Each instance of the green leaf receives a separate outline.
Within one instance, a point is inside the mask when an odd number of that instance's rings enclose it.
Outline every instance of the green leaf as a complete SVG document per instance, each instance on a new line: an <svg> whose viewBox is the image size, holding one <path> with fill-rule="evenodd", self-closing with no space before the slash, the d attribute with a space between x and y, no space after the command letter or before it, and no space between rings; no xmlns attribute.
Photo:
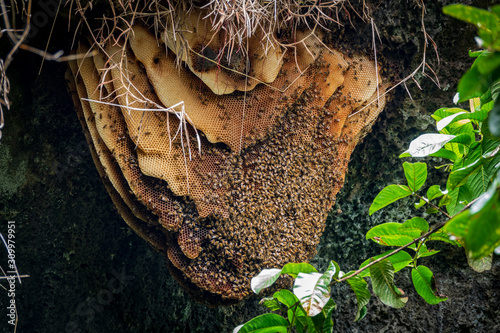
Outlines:
<svg viewBox="0 0 500 333"><path fill-rule="evenodd" d="M416 209L418 209L422 207L426 204L428 203L428 199L424 198L421 198L418 203L414 203L415 210Z"/></svg>
<svg viewBox="0 0 500 333"><path fill-rule="evenodd" d="M469 226L469 220L468 218L471 211L467 210L458 214L448 221L443 228L443 232L449 233L455 237L463 239L467 234Z"/></svg>
<svg viewBox="0 0 500 333"><path fill-rule="evenodd" d="M472 136L467 133L463 133L456 136L456 137L449 141L449 143L458 143L463 145L468 146L473 142L471 137Z"/></svg>
<svg viewBox="0 0 500 333"><path fill-rule="evenodd" d="M424 157L428 156L437 152L447 143L455 138L455 135L439 134L434 134L428 133L420 136L412 141L408 150L408 153L413 157Z"/></svg>
<svg viewBox="0 0 500 333"><path fill-rule="evenodd" d="M285 305L289 309L287 310L288 318L289 322L293 324L297 324L297 320L304 325L308 324L307 323L307 316L298 299L292 292L286 289L282 289L274 293L273 296L275 300L280 302Z"/></svg>
<svg viewBox="0 0 500 333"><path fill-rule="evenodd" d="M305 333L307 332L305 328L305 325L303 324L299 321L298 320L295 324L295 328L297 332L298 333ZM310 331L309 333L315 333L314 331ZM308 318L307 316L306 318Z"/></svg>
<svg viewBox="0 0 500 333"><path fill-rule="evenodd" d="M475 136L472 125L468 123L467 125L461 126L459 131L453 131L456 133L456 137L451 140L445 145L444 149L449 150L454 152L457 157L461 157L463 155L467 152L467 148L474 142Z"/></svg>
<svg viewBox="0 0 500 333"><path fill-rule="evenodd" d="M290 291L286 289L281 289L273 294L273 297L277 300L282 303L289 308L293 306L298 302L299 302L298 298Z"/></svg>
<svg viewBox="0 0 500 333"><path fill-rule="evenodd" d="M366 315L367 313L367 308L368 307L364 306L359 313L359 317L358 321L362 320Z"/></svg>
<svg viewBox="0 0 500 333"><path fill-rule="evenodd" d="M419 217L415 217L411 219L406 221L400 226L399 230L400 232L405 231L412 232L412 236L418 233L422 234L428 231L429 230L429 226L428 222L424 219Z"/></svg>
<svg viewBox="0 0 500 333"><path fill-rule="evenodd" d="M460 245L456 240L450 239L450 236L445 232L441 230L439 231L434 233L428 236L427 239L429 241L440 241L448 243L452 245L458 246Z"/></svg>
<svg viewBox="0 0 500 333"><path fill-rule="evenodd" d="M484 50L475 51L469 50L469 57L473 58L477 58L483 51Z"/></svg>
<svg viewBox="0 0 500 333"><path fill-rule="evenodd" d="M493 14L499 19L500 19L500 5L495 5L490 8L490 9Z"/></svg>
<svg viewBox="0 0 500 333"><path fill-rule="evenodd" d="M491 98L488 100L490 101L499 102L500 90L500 73L497 73L497 76L494 78L490 88L491 92ZM490 105L491 107L488 109L492 111L493 107L494 106ZM498 55L500 54L499 52L494 52Z"/></svg>
<svg viewBox="0 0 500 333"><path fill-rule="evenodd" d="M299 299L308 316L314 316L320 313L330 298L329 285L323 278L323 274L319 273L299 273L295 281L293 288L293 292Z"/></svg>
<svg viewBox="0 0 500 333"><path fill-rule="evenodd" d="M410 155L408 151L407 151L403 152L403 153L399 155L399 158L411 157L411 153Z"/></svg>
<svg viewBox="0 0 500 333"><path fill-rule="evenodd" d="M402 246L412 241L416 238L420 236L421 232L419 230L408 228L399 228L403 225L398 223L393 222L389 222L381 225L376 226L369 230L366 235L366 239L370 239L379 244L387 246Z"/></svg>
<svg viewBox="0 0 500 333"><path fill-rule="evenodd" d="M404 251L401 251L387 258L390 260L393 266L394 272L397 272L406 267L414 260L411 255ZM366 260L360 265L359 269L361 269L367 265L373 260L376 260L392 252L392 250L385 252L381 254ZM369 269L365 270L358 274L358 276L363 277L369 277L370 273Z"/></svg>
<svg viewBox="0 0 500 333"><path fill-rule="evenodd" d="M340 268L338 264L333 260L331 260L327 269L324 273L325 278L329 276L329 284L332 279L333 278L338 278L340 272Z"/></svg>
<svg viewBox="0 0 500 333"><path fill-rule="evenodd" d="M441 251L429 250L428 249L425 243L421 243L417 248L418 248L418 253L417 251L416 257L419 258L431 256Z"/></svg>
<svg viewBox="0 0 500 333"><path fill-rule="evenodd" d="M500 203L499 198L500 194L500 190L497 190L494 195L490 195L487 191L483 196L478 199L476 203L471 206L469 218L469 229L465 239L466 248L470 251L470 257L474 259L478 259L486 256L492 253L496 247L500 245Z"/></svg>
<svg viewBox="0 0 500 333"><path fill-rule="evenodd" d="M465 186L458 187L448 193L450 198L450 202L446 206L448 213L452 216L456 214L462 210L468 202L472 201L474 198L472 193L467 185L463 185Z"/></svg>
<svg viewBox="0 0 500 333"><path fill-rule="evenodd" d="M264 289L274 284L279 277L284 274L288 274L295 278L297 274L302 272L306 273L313 272L317 272L316 268L311 265L307 263L288 263L281 269L274 268L270 269L266 269L262 270L259 274L251 279L251 289L257 294Z"/></svg>
<svg viewBox="0 0 500 333"><path fill-rule="evenodd" d="M440 200L438 206L441 207L445 205L449 205L452 201L452 197L451 197L447 194L445 194ZM448 192L447 190L446 192Z"/></svg>
<svg viewBox="0 0 500 333"><path fill-rule="evenodd" d="M489 130L492 135L496 137L500 137L500 102L497 102L493 108L490 112L488 122Z"/></svg>
<svg viewBox="0 0 500 333"><path fill-rule="evenodd" d="M330 299L325 306L322 311L325 317L326 318L330 316L331 316L332 313L337 307L336 303L332 300L334 299Z"/></svg>
<svg viewBox="0 0 500 333"><path fill-rule="evenodd" d="M469 101L472 112L483 111L485 111L487 117L487 113L491 110L493 106L492 101L492 90L494 89L496 90L495 84L500 83L500 80L497 82L493 82L493 83L489 88L480 98L476 98L472 100ZM500 75L499 78L500 79Z"/></svg>
<svg viewBox="0 0 500 333"><path fill-rule="evenodd" d="M439 122L442 119L454 114L463 112L467 112L466 110L459 108L441 108L437 110L436 110L432 116L431 117L437 121L435 122Z"/></svg>
<svg viewBox="0 0 500 333"><path fill-rule="evenodd" d="M478 57L473 65L462 77L459 82L458 87L459 96L460 96L459 102L463 102L476 97L480 97L482 95L488 90L489 86L489 82L487 78L483 75L480 72L477 65L478 60L480 62L483 57L485 57L484 53Z"/></svg>
<svg viewBox="0 0 500 333"><path fill-rule="evenodd" d="M380 299L383 303L392 307L396 308L400 308L404 307L408 299L402 295L402 291L397 288L393 283L394 279L394 270L392 264L389 260L386 259L376 264L375 264L369 268L372 281L372 287L374 292Z"/></svg>
<svg viewBox="0 0 500 333"><path fill-rule="evenodd" d="M447 188L450 190L456 189L455 188L466 184L469 177L479 172L484 164L484 159L477 159L474 163L453 171L450 173L447 184Z"/></svg>
<svg viewBox="0 0 500 333"><path fill-rule="evenodd" d="M308 316L306 317L307 321L307 332L310 333L321 333L316 330L315 325L312 319L313 318Z"/></svg>
<svg viewBox="0 0 500 333"><path fill-rule="evenodd" d="M422 265L412 269L412 280L415 288L418 293L427 303L432 304L438 304L438 303L446 300L448 298L446 296L439 294L436 288L433 274L430 269Z"/></svg>
<svg viewBox="0 0 500 333"><path fill-rule="evenodd" d="M440 131L454 121L458 116L462 115L467 114L467 111L464 110L464 111L457 113L453 114L442 119L437 122L436 127L438 131Z"/></svg>
<svg viewBox="0 0 500 333"><path fill-rule="evenodd" d="M491 181L491 177L488 169L488 161L481 166L477 172L473 174L468 178L466 183L467 187L471 190L471 194L472 196L470 201L474 200L484 193L487 189Z"/></svg>
<svg viewBox="0 0 500 333"><path fill-rule="evenodd" d="M315 316L320 313L329 300L330 298L330 283L333 277L339 273L337 264L333 261L332 261L327 269L323 274L319 273L299 273L295 281L293 288L293 292L299 299L304 309L308 316Z"/></svg>
<svg viewBox="0 0 500 333"><path fill-rule="evenodd" d="M500 53L498 52L492 52L494 53L490 53L485 57L483 57L481 61L477 64L479 72L484 75L487 75L492 72L499 67L500 67Z"/></svg>
<svg viewBox="0 0 500 333"><path fill-rule="evenodd" d="M437 128L439 132L450 124L463 121L475 120L481 122L485 120L488 114L488 110L480 110L476 112L466 112L466 111L454 114L447 117L441 120L437 123Z"/></svg>
<svg viewBox="0 0 500 333"><path fill-rule="evenodd" d="M418 256L418 258L428 257L438 253L441 251L438 250L428 250L428 251L420 253Z"/></svg>
<svg viewBox="0 0 500 333"><path fill-rule="evenodd" d="M404 171L408 184L408 186L412 192L415 192L422 187L425 182L427 178L427 167L426 163L419 162L413 163L404 162L403 165Z"/></svg>
<svg viewBox="0 0 500 333"><path fill-rule="evenodd" d="M387 258L391 261L395 273L408 266L413 260L413 259L410 254L409 254L405 251L401 251Z"/></svg>
<svg viewBox="0 0 500 333"><path fill-rule="evenodd" d="M331 317L332 311L336 308L336 304L331 298L327 303L323 309L321 313L320 313L315 316L311 317L311 322L313 323L314 327L317 332L325 333L333 331L333 321Z"/></svg>
<svg viewBox="0 0 500 333"><path fill-rule="evenodd" d="M432 185L427 191L427 198L430 200L440 197L446 194L447 192L448 191L443 191L441 190L439 185Z"/></svg>
<svg viewBox="0 0 500 333"><path fill-rule="evenodd" d="M268 313L256 317L252 319L243 325L236 327L233 331L233 333L287 333L288 328L289 324L286 319L276 314L272 313Z"/></svg>
<svg viewBox="0 0 500 333"><path fill-rule="evenodd" d="M477 259L487 256L493 252L496 247L500 245L500 189L497 188L500 186L500 173L484 194L479 197L469 210L465 211L451 219L443 228L445 232L448 232L461 239L467 251L468 258Z"/></svg>
<svg viewBox="0 0 500 333"><path fill-rule="evenodd" d="M282 270L277 268L274 268L270 269L266 269L262 270L259 274L251 279L251 289L257 294L262 290L274 284L274 282L278 279L281 274Z"/></svg>
<svg viewBox="0 0 500 333"><path fill-rule="evenodd" d="M479 101L480 103L481 109L490 110L491 110L493 106L491 103L493 101L492 98L492 91L491 91L493 87L490 87L490 89L480 97Z"/></svg>
<svg viewBox="0 0 500 333"><path fill-rule="evenodd" d="M357 313L354 322L358 321L362 319L366 313L366 306L369 301L371 296L367 286L367 282L363 278L359 276L355 276L346 280L354 292L357 300Z"/></svg>
<svg viewBox="0 0 500 333"><path fill-rule="evenodd" d="M332 271L334 272L332 276L332 278L338 279L337 278L339 277L340 269L339 265L333 260L331 260L329 265L327 269L327 273L328 271Z"/></svg>
<svg viewBox="0 0 500 333"><path fill-rule="evenodd" d="M468 254L467 256L467 260L470 267L475 271L481 273L485 271L489 270L492 268L492 264L493 254L477 259L471 258Z"/></svg>
<svg viewBox="0 0 500 333"><path fill-rule="evenodd" d="M487 124L483 123L482 126L483 139L481 145L481 153L485 153L483 155L484 158L493 158L485 167L485 171L492 180L494 175L498 169L497 165L500 160L500 155L497 150L500 145L500 139L492 135Z"/></svg>
<svg viewBox="0 0 500 333"><path fill-rule="evenodd" d="M382 190L376 197L370 207L369 212L370 215L384 207L396 201L409 196L413 193L407 186L401 185L389 185Z"/></svg>
<svg viewBox="0 0 500 333"><path fill-rule="evenodd" d="M296 306L292 307L287 311L288 317L290 323L294 323L296 327L304 326L304 327L308 325L308 320L309 318L304 310L301 306L299 301L296 302L299 302Z"/></svg>
<svg viewBox="0 0 500 333"><path fill-rule="evenodd" d="M455 152L445 149L441 149L436 152L428 155L429 156L447 159L451 161L455 161L457 158L457 156Z"/></svg>
<svg viewBox="0 0 500 333"><path fill-rule="evenodd" d="M495 166L500 162L500 155L497 149L500 144L499 140L484 137L481 143L476 143L472 145L468 154L463 162L464 166L456 169L450 174L447 185L447 188L452 189L467 184L473 195L473 199L485 192L496 170Z"/></svg>
<svg viewBox="0 0 500 333"><path fill-rule="evenodd" d="M477 8L475 7L458 4L453 4L444 7L443 12L448 15L463 21L474 24L480 29L485 29L491 31L498 30L498 18L492 13L486 10Z"/></svg>
<svg viewBox="0 0 500 333"><path fill-rule="evenodd" d="M495 197L498 195L498 190L500 186L500 173L497 173L496 177L485 193L482 194L472 206L471 205L470 212L471 214L475 214L485 209L486 206L495 201L491 199Z"/></svg>
<svg viewBox="0 0 500 333"><path fill-rule="evenodd" d="M277 299L271 297L269 298L264 298L258 303L261 305L263 305L272 311L277 311L282 309Z"/></svg>
<svg viewBox="0 0 500 333"><path fill-rule="evenodd" d="M489 123L491 116L492 112L490 110L490 113L486 120L482 123L481 130L482 136L483 134L483 139L486 139L494 141L495 140L499 140L500 138L495 136L491 133ZM499 119L499 124L498 124L500 127L500 116Z"/></svg>
<svg viewBox="0 0 500 333"><path fill-rule="evenodd" d="M433 207L429 207L428 209L427 207L426 213L429 214L436 214L440 211L438 209Z"/></svg>
<svg viewBox="0 0 500 333"><path fill-rule="evenodd" d="M284 265L282 271L281 270L281 275L286 274L288 274L295 278L300 272L304 273L317 272L317 269L308 263L289 263Z"/></svg>

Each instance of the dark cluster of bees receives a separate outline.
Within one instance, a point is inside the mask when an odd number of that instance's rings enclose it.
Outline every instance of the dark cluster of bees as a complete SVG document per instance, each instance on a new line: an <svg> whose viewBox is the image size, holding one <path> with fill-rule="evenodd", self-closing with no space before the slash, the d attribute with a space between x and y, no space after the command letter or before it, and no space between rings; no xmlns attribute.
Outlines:
<svg viewBox="0 0 500 333"><path fill-rule="evenodd" d="M211 304L228 303L240 300L250 294L250 279L265 268L281 267L288 262L302 262L310 260L314 254L325 226L326 217L343 182L351 152L381 111L386 101L379 95L383 88L379 85L376 97L372 91L379 74L365 75L364 69L370 62L364 58L344 59L344 63L332 63L327 50L320 50L316 59L297 80L292 79L299 72L294 67L294 54L285 57L283 67L273 87L257 86L253 91L233 93L232 97L214 96L209 89L201 88L195 76L185 83L192 91L194 99L201 98L207 111L219 113L218 119L228 131L241 128L241 138L233 135L232 143L211 143L201 134L201 152L197 152L195 131L189 130L192 159L187 161L186 176L178 182L194 178L189 195L178 196L172 190L172 184L142 173L138 157L137 138L131 138L125 120L127 109L106 106L97 102L83 102L81 98L90 98L102 81L88 78L98 75L99 62L87 59L73 64L70 81L75 103L91 146L96 151L94 159L120 212L129 225L166 258L172 275L197 299ZM333 94L329 93L332 70L351 81L341 79ZM174 148L181 152L182 141L179 136L171 143ZM163 136L166 132L147 129L148 136ZM107 92L98 96L112 96L117 87L106 86ZM146 112L147 116L166 118L164 113ZM105 127L101 122L107 117L114 123ZM242 104L246 112L243 119L239 108ZM172 159L185 158L177 153ZM230 122L238 118L237 127ZM129 57L133 60L133 52L129 51ZM140 75L147 76L147 69ZM147 94L155 94L153 88Z"/></svg>

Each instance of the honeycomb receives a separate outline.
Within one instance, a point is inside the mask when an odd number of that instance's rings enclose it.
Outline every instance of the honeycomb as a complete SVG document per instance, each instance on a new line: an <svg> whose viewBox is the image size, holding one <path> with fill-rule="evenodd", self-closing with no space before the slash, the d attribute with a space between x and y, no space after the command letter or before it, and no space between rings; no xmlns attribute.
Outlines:
<svg viewBox="0 0 500 333"><path fill-rule="evenodd" d="M165 257L171 274L198 300L211 304L232 303L250 295L250 279L265 268L280 267L289 262L303 262L312 259L324 228L327 215L344 180L350 155L358 142L367 132L385 105L385 88L372 60L364 55L347 56L325 45L320 35L297 31L293 38L301 43L276 43L267 47L260 43L263 34L257 34L237 50L228 50L221 32L214 33L202 15L193 11L181 18L184 26L174 39L168 28L159 33L138 24L133 26L130 36L101 48L98 54L71 62L67 78L77 112L87 137L94 161L113 202L128 225ZM87 55L89 48L82 41L76 52Z"/></svg>

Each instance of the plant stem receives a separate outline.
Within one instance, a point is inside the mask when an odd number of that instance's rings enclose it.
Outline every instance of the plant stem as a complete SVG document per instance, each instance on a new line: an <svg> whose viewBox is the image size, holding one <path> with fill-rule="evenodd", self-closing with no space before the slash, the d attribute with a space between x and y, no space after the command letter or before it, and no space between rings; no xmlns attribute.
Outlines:
<svg viewBox="0 0 500 333"><path fill-rule="evenodd" d="M292 319L289 326L287 330L287 332L291 332L292 327L295 325L296 316L296 312L299 304L300 304L300 301L299 301L292 306L295 308L293 311Z"/></svg>
<svg viewBox="0 0 500 333"><path fill-rule="evenodd" d="M419 252L421 247L424 243L425 242L420 242L416 248L415 255L412 265L416 268L417 265L418 255Z"/></svg>
<svg viewBox="0 0 500 333"><path fill-rule="evenodd" d="M436 209L443 214L449 219L451 219L451 216L446 212L439 207L434 204L429 200L427 198L423 198L423 197L415 193L413 195L420 199L425 201L434 208Z"/></svg>

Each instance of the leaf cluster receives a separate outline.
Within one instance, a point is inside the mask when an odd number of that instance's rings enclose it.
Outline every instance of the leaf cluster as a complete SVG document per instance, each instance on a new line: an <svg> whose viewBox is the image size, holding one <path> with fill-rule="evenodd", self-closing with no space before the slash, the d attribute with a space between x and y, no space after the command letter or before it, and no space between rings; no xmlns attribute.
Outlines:
<svg viewBox="0 0 500 333"><path fill-rule="evenodd" d="M245 333L250 332L289 332L294 327L297 332L332 332L334 326L330 314L337 307L330 294L330 283L339 277L340 269L336 262L332 261L324 273L319 273L312 265L305 263L288 263L281 269L265 269L251 280L251 288L257 294L266 288L274 284L280 276L288 274L295 279L292 291L284 289L275 292L272 297L262 299L261 303L272 311L278 311L281 315L274 313L265 314L254 318L246 323L235 328L233 332Z"/></svg>
<svg viewBox="0 0 500 333"><path fill-rule="evenodd" d="M442 166L450 172L447 181L445 190L441 191L439 187L431 187L427 193L427 197L422 197L416 207L421 207L440 196L438 207L445 206L449 219L443 230L459 240L464 245L470 265L477 268L477 262L491 255L494 250L500 246L500 211L498 206L500 186L499 170L500 166L500 11L500 5L493 6L489 11L459 4L445 7L444 13L477 26L479 36L475 39L483 50L469 53L475 60L471 67L460 80L456 97L457 102L469 101L470 110L458 108L441 108L433 114L439 133L424 134L412 141L408 150L400 157L418 157L433 156L448 161ZM383 203L390 204L381 197L374 200L378 203L370 208L371 214ZM438 212L432 206L428 212ZM408 191L398 195L406 195Z"/></svg>
<svg viewBox="0 0 500 333"><path fill-rule="evenodd" d="M368 278L371 283L374 294L385 304L395 308L403 308L408 299L400 288L396 287L394 280L395 273L406 267L411 267L412 280L416 290L421 297L430 304L436 304L448 298L438 292L433 274L428 267L416 264L418 259L430 256L440 252L427 248L427 241L445 241L459 246L457 241L451 241L446 234L438 233L425 237L429 232L429 225L424 219L416 217L401 224L390 222L374 227L367 233L366 238L386 246L396 246L405 245L413 251L413 256L404 250L389 251L369 259L362 263L358 271L343 273L337 263L332 260L325 272L319 272L308 263L288 263L281 269L275 268L263 270L251 280L251 288L257 294L274 284L280 276L289 275L295 279L292 291L284 289L275 292L271 297L263 298L260 303L275 313L268 313L254 318L246 323L235 328L234 332L290 332L293 328L298 332L333 332L333 324L331 313L336 307L336 303L331 297L331 285L345 281L349 284L357 300L357 312L354 320L359 322L366 314L371 294L368 288ZM405 244L409 241L415 244Z"/></svg>

